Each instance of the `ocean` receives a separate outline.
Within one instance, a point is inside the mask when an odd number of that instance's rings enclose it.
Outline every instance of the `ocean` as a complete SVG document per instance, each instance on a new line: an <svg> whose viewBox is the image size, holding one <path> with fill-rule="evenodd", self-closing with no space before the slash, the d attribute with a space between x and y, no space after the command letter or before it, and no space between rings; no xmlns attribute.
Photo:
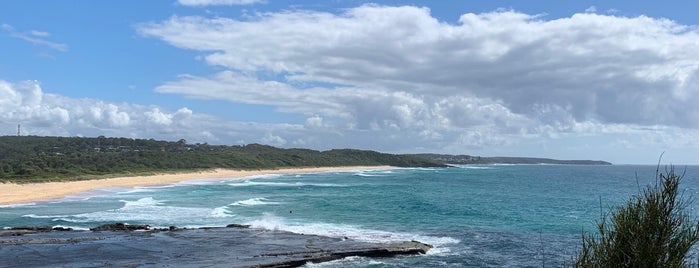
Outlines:
<svg viewBox="0 0 699 268"><path fill-rule="evenodd" d="M231 223L249 224L253 227L378 242L414 240L435 245L427 255L381 259L351 258L320 264L308 264L307 267L560 267L574 257L580 246L581 232L594 231L595 221L612 207L624 204L627 199L655 181L656 166L615 165L611 166L533 165L488 165L445 168L403 168L387 170L362 170L305 174L255 176L234 180L218 179L189 181L167 186L101 189L56 200L0 207L0 227L25 226L57 226L85 229L107 223L122 222L160 227L176 226L183 227L224 226ZM681 187L685 197L699 196L699 166L680 167L675 168L679 173L686 172Z"/></svg>

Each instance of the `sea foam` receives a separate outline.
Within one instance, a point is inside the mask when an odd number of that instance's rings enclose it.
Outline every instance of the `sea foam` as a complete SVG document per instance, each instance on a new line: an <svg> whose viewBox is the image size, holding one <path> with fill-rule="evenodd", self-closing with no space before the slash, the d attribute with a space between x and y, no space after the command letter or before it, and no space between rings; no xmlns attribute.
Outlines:
<svg viewBox="0 0 699 268"><path fill-rule="evenodd" d="M315 268L346 267L348 266L353 267L357 266L362 267L376 267L374 266L382 267L388 265L384 262L366 257L351 256L342 259L325 262L315 263L309 263L303 266L309 268Z"/></svg>
<svg viewBox="0 0 699 268"><path fill-rule="evenodd" d="M262 186L279 187L302 187L306 186L325 187L346 187L347 185L340 184L320 183L314 183L292 182L263 182L248 180L237 182L228 184L229 186L238 187Z"/></svg>
<svg viewBox="0 0 699 268"><path fill-rule="evenodd" d="M252 198L235 202L230 204L232 206L246 206L265 205L280 204L279 202L275 202L269 201L265 198L259 197L261 198Z"/></svg>
<svg viewBox="0 0 699 268"><path fill-rule="evenodd" d="M221 208L203 208L185 207L166 205L165 201L157 200L151 197L146 197L134 201L126 200L119 200L124 203L121 208L71 215L34 215L32 214L24 215L25 217L51 219L54 221L63 221L73 223L88 223L115 222L136 222L148 224L155 226L164 226L185 224L190 226L207 225L218 222L215 218L230 217L236 216Z"/></svg>
<svg viewBox="0 0 699 268"><path fill-rule="evenodd" d="M294 222L270 213L263 213L262 217L246 222L250 227L270 230L283 231L304 234L310 234L324 236L353 239L353 240L376 243L399 242L414 240L434 245L434 249L429 251L429 254L443 254L451 251L446 245L459 243L460 240L450 237L438 237L407 233L382 231L362 228L357 226L342 224L334 224L319 222Z"/></svg>
<svg viewBox="0 0 699 268"><path fill-rule="evenodd" d="M16 208L20 207L33 206L37 204L34 202L29 202L27 203L22 203L12 204L4 205L0 205L0 208Z"/></svg>
<svg viewBox="0 0 699 268"><path fill-rule="evenodd" d="M387 175L375 174L368 173L361 172L353 174L354 176L367 177L383 177Z"/></svg>

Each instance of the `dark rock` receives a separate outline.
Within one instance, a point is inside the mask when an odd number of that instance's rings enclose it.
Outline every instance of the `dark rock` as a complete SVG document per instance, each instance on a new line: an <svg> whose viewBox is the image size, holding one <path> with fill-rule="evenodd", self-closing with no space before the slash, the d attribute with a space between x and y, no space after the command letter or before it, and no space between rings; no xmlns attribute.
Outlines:
<svg viewBox="0 0 699 268"><path fill-rule="evenodd" d="M124 223L115 223L113 224L107 224L99 226L94 228L90 228L91 231L126 231L145 230L149 230L151 226L147 225L131 225Z"/></svg>
<svg viewBox="0 0 699 268"><path fill-rule="evenodd" d="M290 252L270 254L264 256L283 257L287 259L280 262L251 266L247 267L275 268L280 267L295 267L302 266L310 262L314 263L331 261L353 256L363 257L378 258L394 257L400 255L413 255L424 254L434 246L416 241L404 241L406 242L384 245L378 244L377 246L364 248L354 249L350 248L343 250L334 251L322 250L299 252Z"/></svg>
<svg viewBox="0 0 699 268"><path fill-rule="evenodd" d="M35 231L23 230L0 230L0 237L7 236L19 236L27 234L36 233Z"/></svg>
<svg viewBox="0 0 699 268"><path fill-rule="evenodd" d="M42 232L63 231L72 231L72 228L60 227L37 226L36 226L22 226L18 227L14 227L4 230L0 230L0 236L20 236L28 234L38 233Z"/></svg>
<svg viewBox="0 0 699 268"><path fill-rule="evenodd" d="M250 228L251 225L239 224L229 224L225 227L230 228Z"/></svg>
<svg viewBox="0 0 699 268"><path fill-rule="evenodd" d="M48 226L22 226L18 227L15 227L8 229L11 230L17 231L22 230L26 231L43 232L49 232L53 230L53 228Z"/></svg>

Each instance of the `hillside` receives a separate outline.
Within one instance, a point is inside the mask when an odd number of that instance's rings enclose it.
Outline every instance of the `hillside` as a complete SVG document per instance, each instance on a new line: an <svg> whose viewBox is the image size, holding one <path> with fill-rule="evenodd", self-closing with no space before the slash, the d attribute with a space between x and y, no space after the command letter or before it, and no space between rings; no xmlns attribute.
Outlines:
<svg viewBox="0 0 699 268"><path fill-rule="evenodd" d="M372 151L348 149L338 149L326 151L319 151L304 149L282 149L264 145L254 144L242 146L233 146L198 144L188 144L184 139L176 142L140 139L98 137L94 138L70 137L4 136L0 138L0 182L26 182L56 180L71 180L109 175L222 168L235 169L269 169L295 167L307 167L377 165L388 165L400 167L440 167L445 165L410 156L388 154Z"/></svg>

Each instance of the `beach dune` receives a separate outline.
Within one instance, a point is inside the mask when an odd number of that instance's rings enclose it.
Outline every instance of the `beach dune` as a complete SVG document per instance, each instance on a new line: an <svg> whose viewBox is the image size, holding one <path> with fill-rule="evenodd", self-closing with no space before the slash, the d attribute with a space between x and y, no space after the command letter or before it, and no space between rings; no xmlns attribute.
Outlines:
<svg viewBox="0 0 699 268"><path fill-rule="evenodd" d="M180 173L171 173L142 176L132 176L101 179L59 182L34 183L24 184L6 183L0 184L0 205L18 204L55 199L77 194L82 192L105 188L123 187L127 188L132 187L166 185L172 184L184 181L197 180L214 179L218 178L227 179L245 178L250 176L272 174L290 174L311 173L335 171L344 171L368 169L389 169L394 167L386 166L349 166L347 167L325 167L303 168L293 168L262 170L246 170L216 169L208 171Z"/></svg>

